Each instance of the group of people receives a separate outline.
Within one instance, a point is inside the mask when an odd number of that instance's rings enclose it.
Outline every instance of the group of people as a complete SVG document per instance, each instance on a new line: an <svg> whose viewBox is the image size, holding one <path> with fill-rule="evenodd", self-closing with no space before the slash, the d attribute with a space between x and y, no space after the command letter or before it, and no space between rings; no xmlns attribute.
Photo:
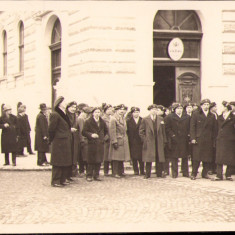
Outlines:
<svg viewBox="0 0 235 235"><path fill-rule="evenodd" d="M71 183L77 175L85 175L88 182L101 180L99 176L102 162L104 167L104 175L108 177L110 169L113 177L120 178L125 176L124 167L124 162L131 161L135 175L141 175L146 179L151 178L152 163L155 163L156 176L163 178L169 174L171 164L171 178L177 178L179 173L178 165L181 158L181 170L183 177L189 177L195 181L201 161L203 168L201 174L202 178L210 179L210 174L216 174L215 181L223 180L223 165L227 166L225 174L226 180L233 181L232 177L235 167L235 102L223 102L223 110L221 116L216 113L216 104L208 99L201 100L200 105L189 103L183 105L179 103L173 103L168 109L160 105L153 104L148 107L149 113L147 117L141 118L139 107L131 107L129 113L127 107L123 104L114 107L109 104L104 104L100 107L90 107L85 103L78 104L74 101L67 103L64 97L58 97L54 105L54 110L49 116L47 104L39 104L40 112L36 117L35 138L35 149L38 153L38 165L43 166L49 164L46 157L46 152L51 152L52 177L51 186L60 187ZM5 155L5 160L11 151L15 164L15 156L19 149L16 145L19 141L19 119L11 114L9 106L4 104L3 113L0 119L0 127L2 131L2 151ZM14 150L5 149L6 142L15 146ZM191 176L189 172L189 162L190 158L192 166ZM7 132L11 132L13 136L5 138ZM30 125L27 133L29 137ZM28 146L28 152L32 151Z"/></svg>
<svg viewBox="0 0 235 235"><path fill-rule="evenodd" d="M12 165L16 167L16 156L28 156L24 154L24 148L27 147L28 154L34 154L31 147L31 139L30 135L31 129L28 117L26 113L26 106L22 102L18 102L17 107L17 117L11 113L12 109L9 105L3 104L1 106L1 112L2 114L0 118L0 129L2 129L2 133L1 142L2 152L5 156L5 161L4 165L10 165L9 158L9 154L12 153Z"/></svg>

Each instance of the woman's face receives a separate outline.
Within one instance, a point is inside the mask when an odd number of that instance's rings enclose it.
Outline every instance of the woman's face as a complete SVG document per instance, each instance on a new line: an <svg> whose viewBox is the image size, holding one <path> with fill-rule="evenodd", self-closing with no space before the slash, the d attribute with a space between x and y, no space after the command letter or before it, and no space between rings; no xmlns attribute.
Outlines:
<svg viewBox="0 0 235 235"><path fill-rule="evenodd" d="M97 119L100 117L101 113L102 112L98 109L97 109L93 112L93 116Z"/></svg>
<svg viewBox="0 0 235 235"><path fill-rule="evenodd" d="M112 115L113 113L113 108L111 107L107 109L106 112L107 115Z"/></svg>
<svg viewBox="0 0 235 235"><path fill-rule="evenodd" d="M70 113L75 113L77 108L77 106L75 105L73 105L69 107L68 110Z"/></svg>
<svg viewBox="0 0 235 235"><path fill-rule="evenodd" d="M136 118L138 118L140 114L140 112L138 111L134 111L133 113L133 117Z"/></svg>

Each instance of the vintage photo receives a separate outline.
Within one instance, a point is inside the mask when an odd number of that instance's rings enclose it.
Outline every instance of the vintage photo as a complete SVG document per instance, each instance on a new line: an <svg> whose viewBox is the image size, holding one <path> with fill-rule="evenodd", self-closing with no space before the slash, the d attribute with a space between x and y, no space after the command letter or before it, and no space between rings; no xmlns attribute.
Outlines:
<svg viewBox="0 0 235 235"><path fill-rule="evenodd" d="M235 231L235 2L231 1L0 1L0 136L1 142L0 165L0 233L59 233L124 232Z"/></svg>

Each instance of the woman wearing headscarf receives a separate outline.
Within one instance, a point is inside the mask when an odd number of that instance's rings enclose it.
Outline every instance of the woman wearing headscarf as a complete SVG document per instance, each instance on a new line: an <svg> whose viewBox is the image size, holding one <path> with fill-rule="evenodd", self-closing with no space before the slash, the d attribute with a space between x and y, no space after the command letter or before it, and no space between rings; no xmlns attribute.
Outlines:
<svg viewBox="0 0 235 235"><path fill-rule="evenodd" d="M76 113L77 109L77 103L74 101L73 101L69 103L68 104L66 108L66 113L70 121L72 134L72 167L70 176L72 177L76 177L78 174L77 167L78 161L79 143L79 132L78 117ZM71 178L70 179L71 181Z"/></svg>
<svg viewBox="0 0 235 235"><path fill-rule="evenodd" d="M17 142L19 137L19 128L17 118L15 115L11 114L11 108L10 106L5 104L3 107L3 113L1 117L0 118L0 129L2 129L1 140L1 147L2 153L6 154L5 155L5 164L3 165L9 165L9 153L12 153L12 165L16 167L16 164Z"/></svg>
<svg viewBox="0 0 235 235"><path fill-rule="evenodd" d="M49 143L52 143L51 154L52 176L51 185L55 187L60 187L70 183L68 180L72 165L72 133L70 121L66 113L66 103L64 97L61 96L55 101L54 108L55 111L51 113L50 117L49 128Z"/></svg>
<svg viewBox="0 0 235 235"><path fill-rule="evenodd" d="M109 172L109 167L112 163L109 158L110 139L109 134L109 132L108 135L106 137L104 144L104 175L107 176ZM103 104L103 109L104 113L102 117L102 118L105 122L108 129L109 127L110 119L113 114L113 109L112 105L108 104ZM113 169L112 170L113 172Z"/></svg>

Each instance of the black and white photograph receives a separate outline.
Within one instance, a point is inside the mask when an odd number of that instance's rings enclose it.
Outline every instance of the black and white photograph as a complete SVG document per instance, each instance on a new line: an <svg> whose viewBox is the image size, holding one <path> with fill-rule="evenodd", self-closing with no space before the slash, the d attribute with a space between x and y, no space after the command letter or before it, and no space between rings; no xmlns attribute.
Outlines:
<svg viewBox="0 0 235 235"><path fill-rule="evenodd" d="M182 232L235 231L235 1L164 1L152 0L88 1L18 1L0 1L0 164L0 234L51 233L119 233L142 232Z"/></svg>

